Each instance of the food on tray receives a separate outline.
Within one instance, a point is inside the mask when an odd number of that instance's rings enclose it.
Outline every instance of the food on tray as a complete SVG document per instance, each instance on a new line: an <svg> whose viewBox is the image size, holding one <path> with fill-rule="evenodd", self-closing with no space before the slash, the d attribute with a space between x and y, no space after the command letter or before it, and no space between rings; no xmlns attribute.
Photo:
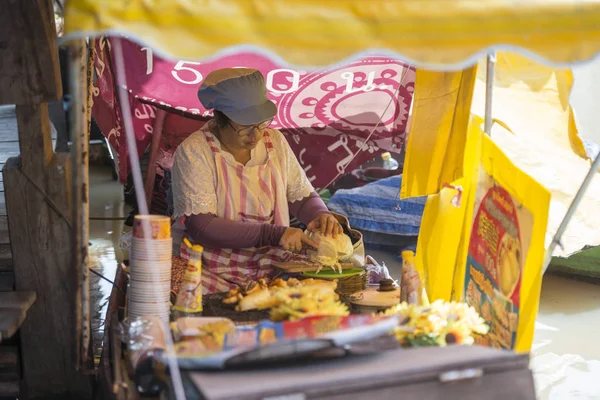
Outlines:
<svg viewBox="0 0 600 400"><path fill-rule="evenodd" d="M223 334L231 332L235 330L235 324L230 320L225 318L213 317L184 317L177 319L175 326L178 332L181 337L194 337L203 335L216 333L219 334Z"/></svg>
<svg viewBox="0 0 600 400"><path fill-rule="evenodd" d="M271 293L269 289L265 287L258 290L242 298L239 302L236 308L236 311L241 311L258 310L271 308L274 304L273 299Z"/></svg>
<svg viewBox="0 0 600 400"><path fill-rule="evenodd" d="M258 281L251 281L243 290L240 288L231 289L226 295L223 301L224 304L237 304L236 311L246 311L258 309L258 310L272 307L269 289L265 280L260 278Z"/></svg>
<svg viewBox="0 0 600 400"><path fill-rule="evenodd" d="M236 328L232 321L224 318L196 317L190 318L179 318L176 323L171 324L174 337L181 342L176 345L176 350L179 355L186 352L197 352L209 349L222 348L226 335L235 332Z"/></svg>
<svg viewBox="0 0 600 400"><path fill-rule="evenodd" d="M310 260L318 263L322 266L329 267L341 273L342 269L340 263L351 259L354 249L350 237L345 234L340 234L335 237L325 236L318 232L307 232L307 235L313 240L319 244L318 250L309 250L307 254Z"/></svg>
<svg viewBox="0 0 600 400"><path fill-rule="evenodd" d="M332 316L344 316L349 315L349 311L345 305L338 301L338 295L330 288L327 290L325 286L317 285L307 285L309 286L298 287L278 290L274 295L277 301L277 305L271 309L270 319L274 321L279 321L288 320L295 321L306 317L323 315Z"/></svg>
<svg viewBox="0 0 600 400"><path fill-rule="evenodd" d="M250 282L244 289L236 288L229 291L223 300L223 304L236 304L236 311L243 311L273 309L281 306L285 303L291 303L275 313L280 318L287 319L283 316L299 315L304 312L308 315L347 315L338 313L348 310L339 308L339 304L333 305L339 299L335 291L337 287L337 280L329 281L317 279L312 279L299 280L295 278L291 278L286 281L279 278L274 280L268 285L263 278L256 282ZM308 305L306 310L289 311L297 308L302 308L305 301ZM313 314L318 311L322 314ZM311 303L310 299L315 299Z"/></svg>
<svg viewBox="0 0 600 400"><path fill-rule="evenodd" d="M502 292L505 296L510 297L512 294L516 286L520 276L520 245L518 240L512 236L505 234L502 238L498 255L499 285Z"/></svg>

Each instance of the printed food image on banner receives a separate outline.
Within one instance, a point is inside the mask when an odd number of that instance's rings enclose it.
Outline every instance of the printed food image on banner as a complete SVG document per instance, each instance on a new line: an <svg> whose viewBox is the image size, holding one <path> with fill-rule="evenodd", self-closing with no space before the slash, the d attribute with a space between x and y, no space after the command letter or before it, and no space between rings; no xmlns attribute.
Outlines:
<svg viewBox="0 0 600 400"><path fill-rule="evenodd" d="M514 349L519 319L520 297L520 289L525 257L528 251L534 221L532 213L528 210L506 190L499 185L482 167L479 172L475 203L475 210L468 251L465 285L465 298L468 304L472 305L486 321L491 328L487 339L492 346L507 349Z"/></svg>

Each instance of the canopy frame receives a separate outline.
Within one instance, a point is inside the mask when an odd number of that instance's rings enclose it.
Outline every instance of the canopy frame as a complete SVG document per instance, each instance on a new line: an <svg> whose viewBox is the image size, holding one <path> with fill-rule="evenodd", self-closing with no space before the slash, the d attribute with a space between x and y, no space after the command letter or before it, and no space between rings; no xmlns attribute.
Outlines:
<svg viewBox="0 0 600 400"><path fill-rule="evenodd" d="M586 192L590 185L596 172L600 169L600 151L591 164L589 169L554 235L552 240L547 249L544 261L542 267L542 274L544 274L551 263L553 254L557 247L562 247L561 239L569 225L570 222L582 201ZM492 109L493 103L493 90L495 67L496 60L495 53L491 53L487 55L486 66L486 88L485 101L484 124L484 133L491 137L491 130L493 123Z"/></svg>

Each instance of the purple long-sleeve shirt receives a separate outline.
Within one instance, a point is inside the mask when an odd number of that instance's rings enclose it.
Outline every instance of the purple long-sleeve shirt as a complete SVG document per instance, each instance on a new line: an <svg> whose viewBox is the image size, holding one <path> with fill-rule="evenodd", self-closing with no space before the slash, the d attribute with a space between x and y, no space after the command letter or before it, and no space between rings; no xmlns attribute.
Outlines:
<svg viewBox="0 0 600 400"><path fill-rule="evenodd" d="M210 248L245 248L271 246L278 246L281 238L287 227L263 223L248 223L220 218L212 214L196 214L186 218L185 225L189 236L194 242ZM313 191L310 195L300 201L289 203L289 211L304 224L308 224L321 214L329 212L326 206L318 194Z"/></svg>

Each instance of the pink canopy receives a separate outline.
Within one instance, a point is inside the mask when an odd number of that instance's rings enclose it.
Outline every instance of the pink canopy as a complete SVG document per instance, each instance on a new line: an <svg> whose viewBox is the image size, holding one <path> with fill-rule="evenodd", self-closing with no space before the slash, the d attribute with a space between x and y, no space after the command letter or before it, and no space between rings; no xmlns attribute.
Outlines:
<svg viewBox="0 0 600 400"><path fill-rule="evenodd" d="M265 77L269 96L278 106L278 112L272 127L283 132L310 179L317 188L325 187L340 174L360 165L384 151L400 152L405 138L408 116L414 89L415 69L401 62L383 57L368 57L358 61L323 70L308 72L284 68L266 57L252 53L240 53L228 55L209 62L168 60L158 56L150 49L122 39L127 84L139 154L143 154L151 140L157 108L168 111L163 130L161 150L172 154L179 143L192 132L200 127L212 114L203 108L197 97L197 90L206 75L213 70L226 67L246 67L259 69ZM126 180L129 168L127 148L117 96L109 41L103 38L95 42L95 74L93 114L99 126L119 155L119 168L122 181Z"/></svg>

